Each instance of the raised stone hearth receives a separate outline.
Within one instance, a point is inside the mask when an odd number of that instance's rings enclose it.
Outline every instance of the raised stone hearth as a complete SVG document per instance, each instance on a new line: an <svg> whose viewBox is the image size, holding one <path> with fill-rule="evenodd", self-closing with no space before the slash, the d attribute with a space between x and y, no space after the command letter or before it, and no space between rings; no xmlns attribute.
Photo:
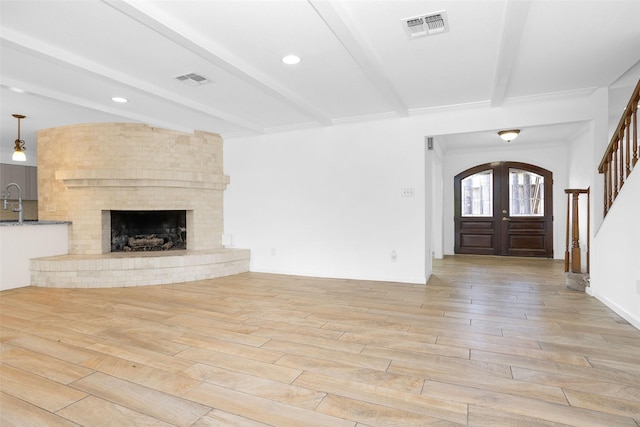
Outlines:
<svg viewBox="0 0 640 427"><path fill-rule="evenodd" d="M132 254L123 252L98 255L66 255L33 259L31 263L32 286L86 288L144 286L186 282L226 276L248 271L248 251L241 249L219 249L206 251L138 252Z"/></svg>
<svg viewBox="0 0 640 427"><path fill-rule="evenodd" d="M69 255L35 260L31 263L32 285L58 287L83 287L128 286L181 282L215 277L249 271L249 250L227 249L222 246L223 218L223 193L230 179L224 175L222 161L223 140L219 135L200 131L190 134L137 124L121 123L104 123L68 126L38 131L38 219L45 221L69 221ZM111 254L114 230L111 225L111 211L145 212L177 211L184 212L185 220L177 226L186 246L179 251L143 253L132 251ZM149 235L134 238L134 243L155 251L152 243L161 238L167 243L170 238L152 231Z"/></svg>

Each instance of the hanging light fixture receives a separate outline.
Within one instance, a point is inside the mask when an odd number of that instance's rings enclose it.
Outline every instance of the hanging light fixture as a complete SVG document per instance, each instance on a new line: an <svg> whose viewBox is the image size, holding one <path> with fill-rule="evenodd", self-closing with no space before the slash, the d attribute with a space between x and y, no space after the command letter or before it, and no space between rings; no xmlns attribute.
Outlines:
<svg viewBox="0 0 640 427"><path fill-rule="evenodd" d="M20 139L20 120L25 118L26 116L18 114L13 114L12 116L18 119L18 136L15 142L14 152L12 156L12 161L26 161L26 156L24 152L25 150L25 142Z"/></svg>
<svg viewBox="0 0 640 427"><path fill-rule="evenodd" d="M513 140L519 135L520 131L519 129L514 129L512 130L505 130L498 132L498 134L503 140L507 142L511 142Z"/></svg>

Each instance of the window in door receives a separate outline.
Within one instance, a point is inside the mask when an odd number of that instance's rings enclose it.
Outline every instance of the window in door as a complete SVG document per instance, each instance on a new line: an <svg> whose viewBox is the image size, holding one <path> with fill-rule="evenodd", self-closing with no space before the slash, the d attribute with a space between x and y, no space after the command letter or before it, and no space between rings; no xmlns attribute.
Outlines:
<svg viewBox="0 0 640 427"><path fill-rule="evenodd" d="M533 172L519 169L509 168L509 184L510 216L544 216L544 177Z"/></svg>
<svg viewBox="0 0 640 427"><path fill-rule="evenodd" d="M461 183L462 189L462 196L461 205L463 209L462 215L469 217L489 217L493 216L493 170L486 170L464 178Z"/></svg>

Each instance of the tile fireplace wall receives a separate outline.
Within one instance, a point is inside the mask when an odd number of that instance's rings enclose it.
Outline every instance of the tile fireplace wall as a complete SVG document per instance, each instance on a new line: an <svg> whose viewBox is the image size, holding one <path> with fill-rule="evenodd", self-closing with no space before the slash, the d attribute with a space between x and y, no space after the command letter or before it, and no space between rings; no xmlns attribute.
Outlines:
<svg viewBox="0 0 640 427"><path fill-rule="evenodd" d="M141 124L115 123L102 123L67 126L39 131L37 135L38 165L38 216L40 220L72 221L69 230L69 256L109 254L111 250L110 210L185 210L187 217L187 256L194 251L216 252L222 250L223 216L223 193L230 179L223 172L223 139L217 134L197 131L191 134L156 128ZM234 250L242 259L242 270L248 271L248 251ZM228 252L223 258L230 263ZM136 263L125 261L127 265ZM56 269L49 266L43 269ZM144 254L147 258L154 255Z"/></svg>
<svg viewBox="0 0 640 427"><path fill-rule="evenodd" d="M217 134L201 132L189 134L137 124L107 124L75 125L39 131L37 135L39 219L70 221L69 254L94 254L110 252L110 210L187 210L188 249L199 250L220 248L223 229L223 192L229 182L229 177L224 175L222 161L223 139Z"/></svg>

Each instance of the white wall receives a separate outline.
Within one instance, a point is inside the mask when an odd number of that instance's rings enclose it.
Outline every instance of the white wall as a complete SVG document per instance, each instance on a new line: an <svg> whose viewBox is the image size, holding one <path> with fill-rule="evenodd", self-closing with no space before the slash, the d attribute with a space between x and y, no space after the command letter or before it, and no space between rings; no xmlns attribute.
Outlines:
<svg viewBox="0 0 640 427"><path fill-rule="evenodd" d="M569 153L568 172L568 181L567 188L576 189L588 189L593 190L593 171L595 167L594 150L593 148L594 144L595 124L592 120L585 127L584 131L578 135L571 141ZM594 209L601 209L602 201L593 199L593 194L587 195L582 193L579 197L579 204L578 208L579 214L579 238L581 257L581 272L587 272L588 268L588 257L592 256L589 250L590 243L588 233L594 231L589 229L587 222L588 215L593 218ZM565 196L563 203L563 219L566 225L566 217L567 209ZM571 250L571 239L569 245L569 250Z"/></svg>
<svg viewBox="0 0 640 427"><path fill-rule="evenodd" d="M602 175L598 171L599 163L608 145L612 135L609 113L609 100L608 89L602 88L594 92L590 100L593 112L592 135L593 141L592 145L593 157L593 163L589 163L590 166L589 171L592 176L592 185L591 189L592 205L592 233L597 231L601 224L604 218L603 211L604 181ZM616 116L618 121L622 113L622 110ZM579 173L575 169L572 174Z"/></svg>
<svg viewBox="0 0 640 427"><path fill-rule="evenodd" d="M424 137L460 133L590 120L593 112L583 93L573 93L557 97L544 97L510 102L499 108L491 108L485 103L430 110L407 117L355 123L242 138L225 138L225 172L232 180L225 193L225 245L251 249L251 270L287 274L424 283L429 278L431 253L442 254L443 243L432 243L432 237L442 236L445 253L453 248L452 201L444 195L453 185L452 169L461 169L492 160L513 160L537 164L554 172L556 193L555 198L559 200L567 181L566 145L523 150L516 145L507 152L500 151L453 155L449 159L426 155ZM415 197L401 198L401 188L415 188ZM393 263L390 253L395 250L398 259ZM556 242L564 229L556 229ZM449 167L448 176L444 171L446 163Z"/></svg>
<svg viewBox="0 0 640 427"><path fill-rule="evenodd" d="M640 230L637 219L640 208L640 171L634 171L628 178L594 238L592 248L591 294L602 301L640 330Z"/></svg>
<svg viewBox="0 0 640 427"><path fill-rule="evenodd" d="M600 89L593 94L592 99L594 122L593 127L593 163L586 173L592 174L592 212L592 239L591 250L590 293L603 302L618 314L640 329L640 230L637 226L637 217L640 210L640 171L634 170L627 179L606 217L603 217L603 203L604 181L603 176L597 172L597 168L622 114L622 105L626 105L640 76L640 66L636 66L627 76L623 76L611 89ZM572 175L578 176L578 171L584 168L575 167Z"/></svg>
<svg viewBox="0 0 640 427"><path fill-rule="evenodd" d="M425 171L424 137L406 127L406 120L396 119L356 125L348 125L229 140L225 142L225 172L232 179L225 193L225 235L232 236L233 246L251 249L251 271L269 272L313 276L385 280L425 284L428 274L425 259ZM401 197L402 188L414 188L415 197ZM392 250L397 256L392 260Z"/></svg>
<svg viewBox="0 0 640 427"><path fill-rule="evenodd" d="M536 145L519 146L516 140L509 144L505 144L503 148L454 151L446 152L444 156L443 176L444 242L444 254L454 254L454 177L461 172L474 166L497 161L512 161L529 163L550 170L553 174L553 207L554 223L553 227L554 251L554 258L559 259L564 257L566 197L564 193L568 178L567 174L568 144L564 141L551 142L543 141Z"/></svg>
<svg viewBox="0 0 640 427"><path fill-rule="evenodd" d="M431 201L430 205L432 216L431 230L432 232L431 238L432 242L431 246L433 258L442 259L444 254L443 249L443 230L444 226L443 193L444 189L443 176L443 156L441 147L436 137L434 140L434 148L431 155L432 168L431 173L428 177L431 181L432 190L431 191ZM429 207L429 203L426 205Z"/></svg>
<svg viewBox="0 0 640 427"><path fill-rule="evenodd" d="M593 172L595 162L593 146L594 144L594 123L592 121L586 124L582 132L574 137L570 144L570 151L568 161L569 174L568 179L568 184L569 188L586 188L590 186L593 176Z"/></svg>

